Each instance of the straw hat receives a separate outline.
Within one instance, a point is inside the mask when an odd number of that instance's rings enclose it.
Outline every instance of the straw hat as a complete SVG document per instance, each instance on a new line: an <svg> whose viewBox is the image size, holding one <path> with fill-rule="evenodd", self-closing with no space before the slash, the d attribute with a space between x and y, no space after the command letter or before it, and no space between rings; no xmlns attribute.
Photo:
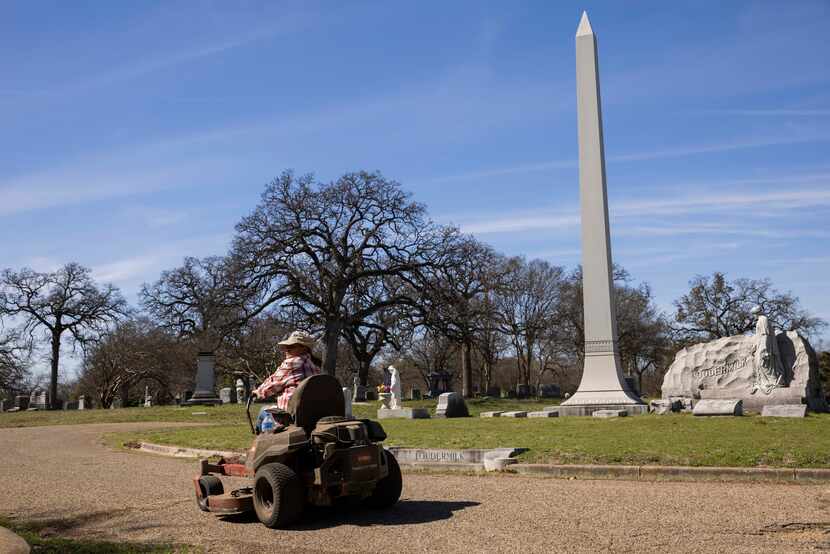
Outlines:
<svg viewBox="0 0 830 554"><path fill-rule="evenodd" d="M306 347L312 351L316 341L312 336L305 332L301 331L293 331L287 338L282 341L278 342L278 345L282 347L286 347L294 345L301 345Z"/></svg>

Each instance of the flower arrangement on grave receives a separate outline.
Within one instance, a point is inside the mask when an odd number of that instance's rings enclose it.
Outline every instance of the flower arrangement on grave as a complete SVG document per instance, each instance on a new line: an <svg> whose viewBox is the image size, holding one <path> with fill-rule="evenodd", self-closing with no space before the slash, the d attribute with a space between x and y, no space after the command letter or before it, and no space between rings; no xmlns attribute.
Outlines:
<svg viewBox="0 0 830 554"><path fill-rule="evenodd" d="M379 394L390 393L390 387L386 385L382 384L381 384L377 386L377 391Z"/></svg>

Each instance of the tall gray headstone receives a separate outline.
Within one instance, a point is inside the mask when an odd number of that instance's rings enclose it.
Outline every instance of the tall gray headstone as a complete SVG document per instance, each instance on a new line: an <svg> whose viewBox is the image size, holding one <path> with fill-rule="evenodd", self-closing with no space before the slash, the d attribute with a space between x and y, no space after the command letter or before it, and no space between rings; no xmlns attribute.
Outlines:
<svg viewBox="0 0 830 554"><path fill-rule="evenodd" d="M596 39L586 13L583 13L576 35L576 53L580 186L585 350L583 375L577 392L561 405L560 415L589 415L599 409L623 409L631 413L646 413L648 408L627 385L624 379L619 358L617 324L615 313L604 151Z"/></svg>
<svg viewBox="0 0 830 554"><path fill-rule="evenodd" d="M221 404L221 400L216 396L215 387L215 356L209 352L200 352L197 359L196 387L192 397L185 403L189 405L206 405Z"/></svg>

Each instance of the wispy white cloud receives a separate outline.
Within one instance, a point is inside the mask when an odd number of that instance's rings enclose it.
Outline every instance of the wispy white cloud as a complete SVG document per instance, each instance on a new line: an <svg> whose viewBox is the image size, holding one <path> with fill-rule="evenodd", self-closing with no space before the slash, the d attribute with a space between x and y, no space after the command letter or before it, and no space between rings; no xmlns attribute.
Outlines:
<svg viewBox="0 0 830 554"><path fill-rule="evenodd" d="M697 113L720 115L755 116L760 116L779 117L783 116L802 117L821 117L830 116L830 109L794 109L773 108L769 109L724 109L698 110Z"/></svg>
<svg viewBox="0 0 830 554"><path fill-rule="evenodd" d="M751 223L752 219L734 223L721 223L666 221L660 219L669 216L718 214L727 211L733 214L745 212L756 219L761 207L767 216L790 213L794 210L819 209L830 206L830 174L804 176L809 186L794 179L802 188L794 188L793 180L783 177L762 180L769 184L781 184L772 191L720 192L734 190L741 184L751 183L752 179L709 184L707 188L666 186L666 192L670 194L680 190L698 190L697 194L618 202L610 206L610 216L622 225L615 228L615 234L646 235L650 234L673 235L703 233L723 233L753 236L785 236L790 233L819 237L830 235L820 230L788 231L784 229L767 229ZM477 234L509 233L578 227L579 223L579 207L575 205L568 208L551 211L517 211L496 216L486 215L459 219L443 218L459 225L462 231ZM644 220L652 223L645 225L639 223Z"/></svg>
<svg viewBox="0 0 830 554"><path fill-rule="evenodd" d="M738 139L731 141L716 143L681 146L674 148L660 149L624 154L609 155L606 160L610 163L619 162L634 162L668 158L680 158L690 156L782 145L830 141L830 134L804 134L806 135L783 136L754 139ZM425 184L493 178L517 174L524 174L566 168L578 168L578 162L575 158L571 160L553 160L514 165L505 167L484 169L450 175L434 177L418 181Z"/></svg>

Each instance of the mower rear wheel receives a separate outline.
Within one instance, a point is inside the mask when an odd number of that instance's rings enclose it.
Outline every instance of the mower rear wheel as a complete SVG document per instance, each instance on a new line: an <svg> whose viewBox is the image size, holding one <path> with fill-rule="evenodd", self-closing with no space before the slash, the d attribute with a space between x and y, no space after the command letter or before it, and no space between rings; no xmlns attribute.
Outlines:
<svg viewBox="0 0 830 554"><path fill-rule="evenodd" d="M200 491L200 496L197 496L197 504L200 510L207 512L210 511L208 497L212 495L220 495L224 493L224 489L220 479L211 475L204 475L198 479L198 484Z"/></svg>
<svg viewBox="0 0 830 554"><path fill-rule="evenodd" d="M392 506L399 500L402 490L402 477L400 468L394 456L387 450L383 450L385 455L388 467L388 475L379 481L376 486L371 495L365 499L366 505L372 508L386 508Z"/></svg>
<svg viewBox="0 0 830 554"><path fill-rule="evenodd" d="M255 473L253 497L255 511L259 520L266 526L270 528L287 526L296 521L302 513L305 502L305 492L303 483L297 474L286 465L278 463L271 463L261 466Z"/></svg>

